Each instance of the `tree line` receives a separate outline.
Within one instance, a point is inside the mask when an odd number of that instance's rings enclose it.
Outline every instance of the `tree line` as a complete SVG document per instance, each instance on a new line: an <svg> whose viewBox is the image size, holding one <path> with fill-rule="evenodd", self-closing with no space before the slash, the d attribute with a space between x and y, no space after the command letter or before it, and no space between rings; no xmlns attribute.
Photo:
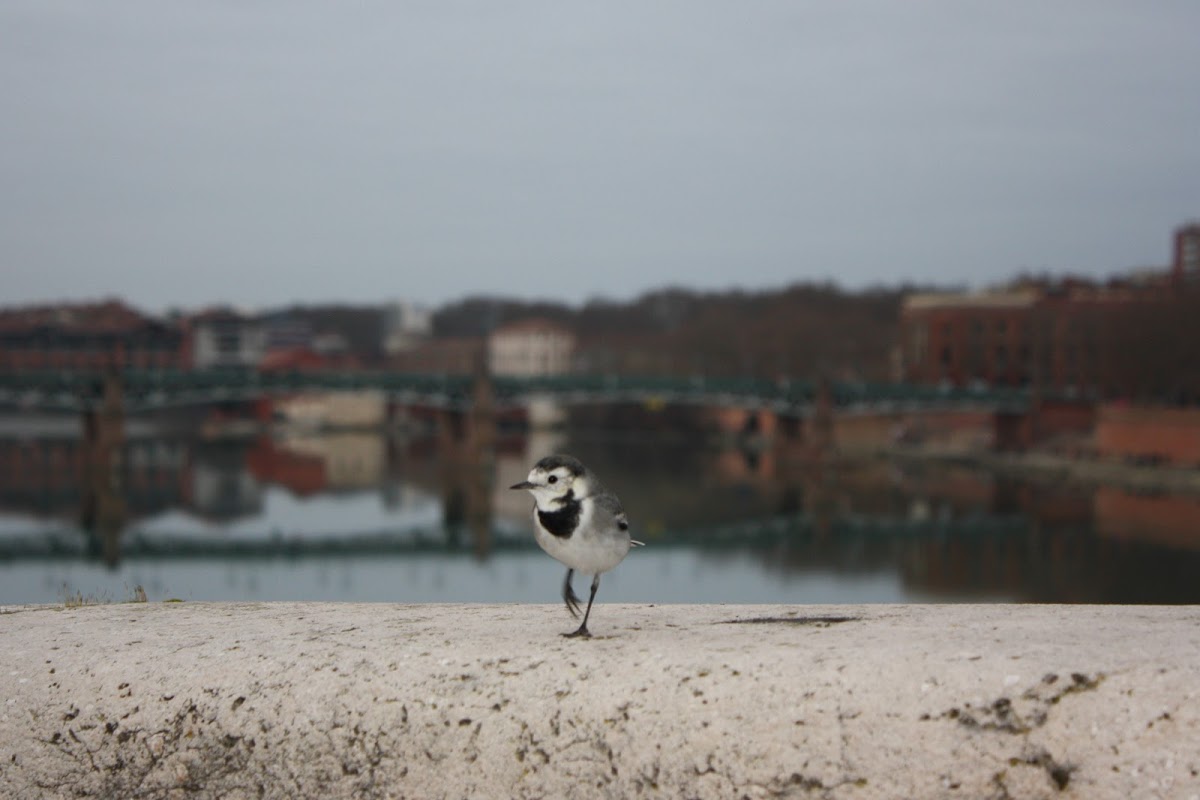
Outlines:
<svg viewBox="0 0 1200 800"><path fill-rule="evenodd" d="M674 287L650 292L628 302L596 299L577 307L550 301L526 301L489 297L471 297L445 306L433 314L434 337L482 336L506 322L539 316L563 324L577 335L580 367L586 371L632 374L782 377L809 377L823 373L841 379L886 380L891 376L890 355L896 342L900 305L905 295L918 289L907 285L850 292L830 283L793 285L779 290L704 292Z"/></svg>

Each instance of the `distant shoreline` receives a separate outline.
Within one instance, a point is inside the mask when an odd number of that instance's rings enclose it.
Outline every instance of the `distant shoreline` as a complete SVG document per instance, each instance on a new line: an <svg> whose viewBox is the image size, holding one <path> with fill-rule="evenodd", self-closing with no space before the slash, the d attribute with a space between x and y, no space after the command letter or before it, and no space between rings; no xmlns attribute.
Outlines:
<svg viewBox="0 0 1200 800"><path fill-rule="evenodd" d="M1137 492L1189 494L1200 496L1200 469L1162 465L1129 464L1110 459L1084 459L1046 453L976 452L952 451L907 446L890 448L878 451L878 455L902 461L916 461L978 467L997 473L1038 482L1057 481L1080 486L1113 486Z"/></svg>

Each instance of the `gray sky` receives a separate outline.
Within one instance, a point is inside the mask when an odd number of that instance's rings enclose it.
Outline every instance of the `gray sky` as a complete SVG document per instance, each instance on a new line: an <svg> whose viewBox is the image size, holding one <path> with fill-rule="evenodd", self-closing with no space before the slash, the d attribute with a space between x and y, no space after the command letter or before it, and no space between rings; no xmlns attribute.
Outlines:
<svg viewBox="0 0 1200 800"><path fill-rule="evenodd" d="M5 0L0 9L0 304L119 295L150 309L228 301L251 306L300 301L411 299L431 305L478 292L579 301L598 295L622 300L664 285L761 288L830 277L849 287L906 280L982 285L1027 269L1107 275L1134 266L1167 264L1171 230L1200 211L1200 2L1101 0L734 2L287 2Z"/></svg>

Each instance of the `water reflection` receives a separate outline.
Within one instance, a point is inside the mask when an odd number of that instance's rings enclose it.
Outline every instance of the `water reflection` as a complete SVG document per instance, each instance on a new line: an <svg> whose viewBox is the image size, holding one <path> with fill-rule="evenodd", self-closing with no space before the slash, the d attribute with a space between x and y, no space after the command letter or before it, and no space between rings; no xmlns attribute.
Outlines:
<svg viewBox="0 0 1200 800"><path fill-rule="evenodd" d="M1200 501L1196 497L1135 495L1108 487L1093 492L1005 480L976 470L904 467L881 460L819 469L782 451L709 447L691 440L612 433L501 435L485 447L449 439L408 439L361 433L319 435L307 431L227 443L135 436L107 455L54 435L0 438L0 603L54 602L68 589L101 599L124 600L139 583L156 599L314 599L404 601L555 602L560 568L537 550L528 529L528 496L504 488L522 479L535 459L563 449L584 458L623 498L640 538L649 543L606 581L609 602L833 602L1006 601L1149 603L1200 603Z"/></svg>

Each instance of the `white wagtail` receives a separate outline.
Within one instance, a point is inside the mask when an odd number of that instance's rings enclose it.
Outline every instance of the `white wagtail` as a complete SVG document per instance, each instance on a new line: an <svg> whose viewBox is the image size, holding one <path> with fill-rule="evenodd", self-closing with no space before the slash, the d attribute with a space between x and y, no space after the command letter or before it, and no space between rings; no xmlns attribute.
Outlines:
<svg viewBox="0 0 1200 800"><path fill-rule="evenodd" d="M594 575L586 612L578 629L563 636L572 637L590 637L587 621L600 581L600 575L620 564L632 545L643 544L630 538L627 518L618 497L610 491L576 458L565 455L552 455L539 460L525 480L510 487L530 491L535 501L533 518L536 541L545 552L568 567L563 587L563 598L571 615L578 618L579 601L572 588L573 571Z"/></svg>

